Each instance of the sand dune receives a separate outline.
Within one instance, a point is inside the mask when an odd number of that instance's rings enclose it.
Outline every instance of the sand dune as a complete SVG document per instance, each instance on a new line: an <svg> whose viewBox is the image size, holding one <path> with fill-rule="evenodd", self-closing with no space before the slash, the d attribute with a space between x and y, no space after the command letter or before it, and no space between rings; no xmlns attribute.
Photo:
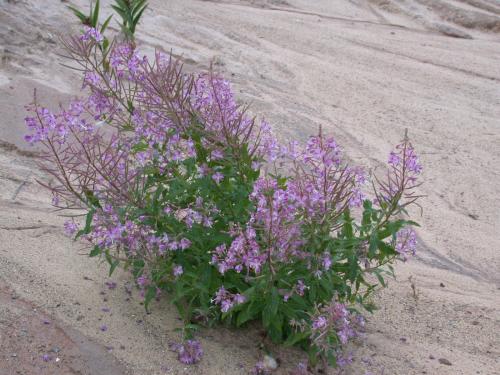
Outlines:
<svg viewBox="0 0 500 375"><path fill-rule="evenodd" d="M369 318L366 343L352 350L358 360L348 374L434 374L439 375L500 374L500 1L490 0L263 0L235 1L151 0L138 34L138 43L147 54L159 47L182 57L188 69L206 69L211 62L231 80L240 100L252 103L253 113L269 120L280 137L303 141L320 126L335 136L352 160L373 169L383 163L389 150L407 128L424 164L423 215L418 217L420 246L417 258L396 268L398 278L376 297L381 309ZM23 105L30 101L35 86L41 101L54 106L79 93L79 76L60 65L63 61L57 39L79 28L62 0L0 0L0 337L0 374L51 374L68 373L189 374L246 374L261 355L259 330L205 330L199 334L206 352L201 364L185 369L168 350L168 342L178 339L179 320L166 298L153 307L153 314L147 316L138 298L130 297L123 286L130 279L122 272L112 278L119 286L112 291L106 287L105 269L81 253L79 245L65 238L60 227L64 219L50 210L50 197L34 180L41 177L29 147L24 144ZM286 374L302 353L270 347L281 362L279 373ZM32 319L51 319L53 332L40 337L45 327L22 320L36 309ZM43 362L39 357L57 345L59 362ZM90 361L102 362L109 367L84 367ZM70 2L83 7L88 2L81 0ZM104 323L109 329L104 333L98 329Z"/></svg>

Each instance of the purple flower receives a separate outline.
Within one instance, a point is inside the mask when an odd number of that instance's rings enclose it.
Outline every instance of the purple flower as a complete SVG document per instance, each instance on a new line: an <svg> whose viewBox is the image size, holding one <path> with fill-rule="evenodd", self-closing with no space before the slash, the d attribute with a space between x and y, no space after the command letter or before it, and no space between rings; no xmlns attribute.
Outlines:
<svg viewBox="0 0 500 375"><path fill-rule="evenodd" d="M205 216L203 219L203 226L207 228L211 228L213 225L213 221L211 217Z"/></svg>
<svg viewBox="0 0 500 375"><path fill-rule="evenodd" d="M57 194L53 194L52 199L52 204L53 206L57 206L59 205L60 199L58 195Z"/></svg>
<svg viewBox="0 0 500 375"><path fill-rule="evenodd" d="M170 345L170 349L178 353L178 359L181 363L191 365L189 364L194 364L200 361L203 355L203 350L199 341L195 340L187 340L182 344L178 344L174 343Z"/></svg>
<svg viewBox="0 0 500 375"><path fill-rule="evenodd" d="M210 169L206 163L201 164L203 165L199 165L197 166L198 174L203 177L208 175L208 174L210 171Z"/></svg>
<svg viewBox="0 0 500 375"><path fill-rule="evenodd" d="M307 363L304 363L300 362L296 367L290 374L291 375L309 375L310 373L309 374Z"/></svg>
<svg viewBox="0 0 500 375"><path fill-rule="evenodd" d="M299 280L297 283L296 288L297 293L299 296L303 296L307 287L304 283L303 280Z"/></svg>
<svg viewBox="0 0 500 375"><path fill-rule="evenodd" d="M266 369L264 365L263 361L258 361L255 365L251 372L251 375L262 375L267 373Z"/></svg>
<svg viewBox="0 0 500 375"><path fill-rule="evenodd" d="M312 327L313 330L320 330L326 327L328 323L327 319L323 316L320 316L313 320Z"/></svg>
<svg viewBox="0 0 500 375"><path fill-rule="evenodd" d="M398 166L401 161L401 160L400 156L393 151L391 151L389 155L388 164L389 164L394 167Z"/></svg>
<svg viewBox="0 0 500 375"><path fill-rule="evenodd" d="M106 281L105 284L108 288L110 290L112 290L116 288L117 287L117 283L113 281Z"/></svg>
<svg viewBox="0 0 500 375"><path fill-rule="evenodd" d="M323 255L322 262L322 266L325 271L328 271L330 268L332 264L331 258L330 254L326 253Z"/></svg>
<svg viewBox="0 0 500 375"><path fill-rule="evenodd" d="M109 329L108 328L107 326L103 324L103 325L100 326L100 331L105 332Z"/></svg>
<svg viewBox="0 0 500 375"><path fill-rule="evenodd" d="M216 149L211 152L211 158L214 160L216 160L224 158L224 153L220 149Z"/></svg>
<svg viewBox="0 0 500 375"><path fill-rule="evenodd" d="M142 288L143 288L148 285L149 285L149 280L147 276L143 275L140 275L136 280L137 284Z"/></svg>
<svg viewBox="0 0 500 375"><path fill-rule="evenodd" d="M186 238L182 238L180 242L179 243L181 249L184 250L190 247L191 245L191 241Z"/></svg>
<svg viewBox="0 0 500 375"><path fill-rule="evenodd" d="M224 175L222 173L218 172L216 172L216 173L212 175L212 179L218 184L220 184L220 182L224 179Z"/></svg>
<svg viewBox="0 0 500 375"><path fill-rule="evenodd" d="M396 237L396 241L395 250L406 260L408 256L416 254L417 242L416 235L415 231L411 228L403 228L397 233Z"/></svg>
<svg viewBox="0 0 500 375"><path fill-rule="evenodd" d="M74 222L71 220L64 222L64 228L66 235L71 236L72 236L76 233L78 229L78 225Z"/></svg>
<svg viewBox="0 0 500 375"><path fill-rule="evenodd" d="M236 294L234 297L234 302L237 304L241 304L245 302L246 301L246 297L245 296L240 294Z"/></svg>
<svg viewBox="0 0 500 375"><path fill-rule="evenodd" d="M46 354L45 353L42 357L42 359L44 362L48 362L52 360L52 357L50 355Z"/></svg>
<svg viewBox="0 0 500 375"><path fill-rule="evenodd" d="M181 265L177 265L173 267L173 274L175 278L176 276L176 278L182 275L183 273L183 267Z"/></svg>
<svg viewBox="0 0 500 375"><path fill-rule="evenodd" d="M233 294L228 291L222 286L218 290L214 299L213 300L214 303L220 305L221 311L225 313L229 311L233 306L246 302L246 296L239 294Z"/></svg>
<svg viewBox="0 0 500 375"><path fill-rule="evenodd" d="M88 85L94 86L98 86L100 79L99 75L93 72L86 72L84 78L84 83L83 87L85 87Z"/></svg>
<svg viewBox="0 0 500 375"><path fill-rule="evenodd" d="M338 350L337 357L337 365L342 368L343 367L345 367L353 362L354 359L353 358L352 353L345 354L339 351Z"/></svg>
<svg viewBox="0 0 500 375"><path fill-rule="evenodd" d="M80 39L85 42L92 40L98 43L102 42L104 39L100 32L97 29L86 26L85 25L85 30L84 34L80 36Z"/></svg>
<svg viewBox="0 0 500 375"><path fill-rule="evenodd" d="M233 306L233 301L229 299L224 299L223 301L222 299L220 306L221 304L221 311L225 313L226 312L230 310Z"/></svg>
<svg viewBox="0 0 500 375"><path fill-rule="evenodd" d="M407 139L396 146L395 150L390 152L388 162L390 170L386 180L387 181L379 183L380 193L380 198L390 202L397 194L401 194L405 197L403 193L417 186L417 179L422 170L422 167L419 161L419 159L411 143Z"/></svg>

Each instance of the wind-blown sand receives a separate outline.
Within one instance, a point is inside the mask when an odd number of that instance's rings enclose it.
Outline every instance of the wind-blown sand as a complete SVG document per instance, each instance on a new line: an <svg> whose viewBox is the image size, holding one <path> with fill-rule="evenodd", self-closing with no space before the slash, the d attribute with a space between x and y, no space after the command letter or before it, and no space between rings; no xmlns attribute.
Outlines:
<svg viewBox="0 0 500 375"><path fill-rule="evenodd" d="M382 164L407 127L425 168L423 194L419 250L417 257L396 267L397 280L391 280L387 289L376 295L380 310L368 318L366 343L352 348L357 361L347 373L401 374L500 374L500 2L495 0L277 0L229 1L151 0L138 32L138 43L146 54L158 47L183 57L188 69L206 69L211 62L231 80L240 100L252 103L252 112L269 120L280 137L303 141L321 125L343 145L349 158L372 169ZM79 93L79 76L63 67L57 37L79 29L74 18L65 7L67 1L45 0L0 0L0 374L246 374L261 356L259 330L204 329L199 335L205 350L204 359L196 366L184 367L168 349L168 342L178 340L181 323L167 297L153 307L153 313L147 316L136 295L129 297L124 286L130 279L124 272L112 276L119 286L113 290L106 288L106 266L99 267L81 251L81 246L64 237L61 227L64 219L50 209L50 196L34 181L45 177L37 170L31 149L24 144L23 105L29 103L36 86L40 101L54 106ZM303 356L299 351L269 347L282 362L278 373L285 373ZM41 355L49 353L53 360L43 363ZM81 0L70 2L82 7L88 2Z"/></svg>

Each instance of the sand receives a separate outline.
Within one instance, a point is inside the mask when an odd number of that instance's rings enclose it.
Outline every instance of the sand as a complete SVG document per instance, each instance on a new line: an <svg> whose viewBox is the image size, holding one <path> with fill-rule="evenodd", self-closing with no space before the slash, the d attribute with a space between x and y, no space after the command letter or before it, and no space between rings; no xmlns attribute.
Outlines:
<svg viewBox="0 0 500 375"><path fill-rule="evenodd" d="M157 47L183 57L188 69L206 69L211 62L231 80L240 100L252 103L252 112L270 121L279 137L303 141L321 125L341 143L350 159L369 168L378 168L407 128L424 164L423 213L415 209L420 243L417 257L396 267L397 278L376 296L380 310L368 317L366 341L352 348L356 361L347 374L432 374L441 375L500 374L500 1L490 0L270 0L232 1L151 0L138 33L138 43L147 54ZM35 86L42 102L54 106L79 93L79 76L64 67L57 38L79 28L62 0L0 0L0 374L246 374L262 355L260 330L205 329L198 334L206 353L201 363L191 367L182 366L168 349L168 343L179 339L180 320L166 297L153 306L152 314L146 314L135 291L130 297L124 288L130 277L122 271L107 279L106 267L87 257L80 246L64 236L61 227L64 219L50 208L50 197L34 180L45 178L37 168L32 149L24 143L23 105L30 101ZM282 363L277 373L286 374L303 356L300 351L268 347ZM117 281L118 287L110 291L105 281ZM41 356L48 353L54 358L44 363ZM83 7L88 2L81 0L70 2Z"/></svg>

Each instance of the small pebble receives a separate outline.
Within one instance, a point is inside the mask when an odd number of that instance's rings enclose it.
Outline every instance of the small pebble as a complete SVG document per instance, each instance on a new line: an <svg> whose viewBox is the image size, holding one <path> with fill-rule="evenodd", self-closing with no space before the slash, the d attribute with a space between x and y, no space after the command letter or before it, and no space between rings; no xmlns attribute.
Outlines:
<svg viewBox="0 0 500 375"><path fill-rule="evenodd" d="M453 364L450 361L444 358L440 358L438 361L440 362L438 363L445 365L450 366Z"/></svg>
<svg viewBox="0 0 500 375"><path fill-rule="evenodd" d="M265 369L270 370L274 370L278 368L278 364L276 360L272 357L268 355L265 355L263 361L263 365Z"/></svg>

